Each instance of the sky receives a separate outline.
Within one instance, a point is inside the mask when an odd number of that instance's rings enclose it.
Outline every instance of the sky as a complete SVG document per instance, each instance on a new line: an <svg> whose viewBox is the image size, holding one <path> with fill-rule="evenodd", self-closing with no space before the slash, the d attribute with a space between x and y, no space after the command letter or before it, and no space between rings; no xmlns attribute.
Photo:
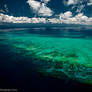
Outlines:
<svg viewBox="0 0 92 92"><path fill-rule="evenodd" d="M0 23L59 23L63 24L61 23L68 24L81 24L92 25L92 0L0 0Z"/></svg>

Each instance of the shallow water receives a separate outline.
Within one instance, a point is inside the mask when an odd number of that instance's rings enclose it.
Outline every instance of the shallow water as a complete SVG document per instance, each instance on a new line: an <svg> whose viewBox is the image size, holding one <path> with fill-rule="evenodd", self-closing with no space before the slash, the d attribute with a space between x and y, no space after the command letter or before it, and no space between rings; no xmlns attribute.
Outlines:
<svg viewBox="0 0 92 92"><path fill-rule="evenodd" d="M54 27L50 28L44 27L40 27L42 28L26 28L0 29L0 71L1 75L2 75L0 79L1 81L0 85L3 87L13 87L17 88L21 90L25 89L34 89L35 91L35 88L41 91L45 89L46 92L53 89L58 90L62 88L63 91L69 90L73 91L73 88L76 88L78 90L87 88L91 89L92 83L92 29L88 28L60 28Z"/></svg>

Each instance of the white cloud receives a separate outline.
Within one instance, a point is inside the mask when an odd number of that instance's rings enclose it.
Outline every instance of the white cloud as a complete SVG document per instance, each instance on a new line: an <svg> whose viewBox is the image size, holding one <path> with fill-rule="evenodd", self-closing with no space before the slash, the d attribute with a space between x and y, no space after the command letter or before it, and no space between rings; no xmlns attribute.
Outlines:
<svg viewBox="0 0 92 92"><path fill-rule="evenodd" d="M17 17L6 15L2 13L0 13L0 23L59 23L63 24L61 23L70 24L79 24L92 25L92 17L89 17L85 16L82 12L81 14L81 10L85 7L84 5L80 5L79 8L80 9L77 9L78 14L74 16L73 16L71 11L68 11L64 13L60 13L58 16L58 17L51 18L47 18L43 17L44 18L36 17L31 18L25 17ZM51 0L41 0L40 2L33 0L28 0L27 2L33 10L33 11L39 15L40 16L51 16L53 15L53 11L49 8L47 7L47 3ZM68 0L67 3L67 5L71 5L76 6L76 4L79 4L77 3L81 1L79 0ZM8 11L7 6L6 4L5 6L7 11ZM90 0L90 5L92 2L92 0Z"/></svg>
<svg viewBox="0 0 92 92"><path fill-rule="evenodd" d="M92 4L92 0L88 0L90 1L86 4L89 6L91 6Z"/></svg>
<svg viewBox="0 0 92 92"><path fill-rule="evenodd" d="M65 1L67 5L75 5L81 3L86 1L84 0L70 0L66 1L64 0L64 3ZM87 0L87 5L90 6L92 5L92 0Z"/></svg>
<svg viewBox="0 0 92 92"><path fill-rule="evenodd" d="M60 16L60 19L62 21L62 23L65 23L65 24L85 24L85 25L92 25L92 17L90 17L89 18L87 16L83 15L83 13L80 13L75 16L74 17L72 16L72 12L70 12L69 11L63 14L58 15ZM67 16L65 16L67 14ZM68 17L67 17L68 16Z"/></svg>
<svg viewBox="0 0 92 92"><path fill-rule="evenodd" d="M52 16L52 12L53 13L50 8L46 7L44 3L43 3L39 10L38 9L38 14L42 16Z"/></svg>
<svg viewBox="0 0 92 92"><path fill-rule="evenodd" d="M22 17L16 17L2 14L0 14L0 23L46 23L46 19L44 18L37 18L33 17L35 18Z"/></svg>
<svg viewBox="0 0 92 92"><path fill-rule="evenodd" d="M66 11L68 12L62 13L59 15L61 19L64 19L72 17L72 13L70 11Z"/></svg>
<svg viewBox="0 0 92 92"><path fill-rule="evenodd" d="M85 6L84 2L85 4L86 1L84 0L67 0L69 1L64 1L66 2L65 5L70 6L68 5L72 5L72 6L71 10L76 9L76 12L79 13L84 10ZM88 3L89 0L87 1Z"/></svg>
<svg viewBox="0 0 92 92"><path fill-rule="evenodd" d="M40 2L33 0L28 0L27 2L33 10L33 11L39 15L40 16L52 16L53 15L53 11L45 5L50 1L48 0L41 0L41 2Z"/></svg>
<svg viewBox="0 0 92 92"><path fill-rule="evenodd" d="M58 18L49 18L47 21L47 23L62 23L62 21Z"/></svg>
<svg viewBox="0 0 92 92"><path fill-rule="evenodd" d="M84 13L80 13L74 16L73 17L72 12L68 11L64 13L62 13L59 15L57 16L59 17L53 18L46 18L42 17L44 18L36 17L38 18L34 17L33 18L23 17L17 17L6 15L1 13L0 16L0 23L54 23L52 24L56 23L63 24L61 23L68 24L77 24L88 25L92 25L92 17L88 17L84 15L82 14Z"/></svg>
<svg viewBox="0 0 92 92"><path fill-rule="evenodd" d="M68 0L67 3L67 5L73 5L78 3L80 1L78 0Z"/></svg>
<svg viewBox="0 0 92 92"><path fill-rule="evenodd" d="M40 7L41 6L40 2L33 0L28 0L27 2L33 10L37 11Z"/></svg>
<svg viewBox="0 0 92 92"><path fill-rule="evenodd" d="M75 3L74 0L68 0L67 5L70 5Z"/></svg>

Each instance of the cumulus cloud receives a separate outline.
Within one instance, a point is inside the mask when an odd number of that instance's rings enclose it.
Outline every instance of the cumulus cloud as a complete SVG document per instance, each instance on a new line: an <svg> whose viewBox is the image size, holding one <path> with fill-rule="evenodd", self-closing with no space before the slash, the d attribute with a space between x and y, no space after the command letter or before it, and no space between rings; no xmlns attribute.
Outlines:
<svg viewBox="0 0 92 92"><path fill-rule="evenodd" d="M69 1L63 0L65 1L67 5L75 5L80 3L87 2L87 5L90 6L92 5L92 0L86 0L88 1L84 0L67 0Z"/></svg>
<svg viewBox="0 0 92 92"><path fill-rule="evenodd" d="M34 17L33 18L23 17L17 17L6 15L1 13L0 16L0 23L46 23L44 24L49 23L55 24L53 23L63 24L61 23L68 24L77 24L88 25L92 25L92 17L88 17L86 16L82 13L76 14L78 15L73 16L71 11L67 11L67 12L59 14L58 17L50 18L46 18L42 17L44 18L36 17L38 18Z"/></svg>
<svg viewBox="0 0 92 92"><path fill-rule="evenodd" d="M60 19L64 19L72 17L72 12L68 11L64 13L62 13L59 15Z"/></svg>
<svg viewBox="0 0 92 92"><path fill-rule="evenodd" d="M49 8L46 6L49 1L50 0L41 0L41 2L40 2L33 0L28 0L27 2L33 10L33 11L39 15L40 16L52 16L53 15L53 11Z"/></svg>
<svg viewBox="0 0 92 92"><path fill-rule="evenodd" d="M39 7L38 14L41 16L52 16L52 12L53 13L50 8L46 7L44 3L43 3L40 8Z"/></svg>
<svg viewBox="0 0 92 92"><path fill-rule="evenodd" d="M44 18L38 18L32 17L34 18L22 17L16 17L3 14L0 14L0 23L46 23L46 19Z"/></svg>
<svg viewBox="0 0 92 92"><path fill-rule="evenodd" d="M75 4L75 1L73 0L68 0L67 5Z"/></svg>
<svg viewBox="0 0 92 92"><path fill-rule="evenodd" d="M67 3L67 5L72 5L76 4L81 0L68 0Z"/></svg>
<svg viewBox="0 0 92 92"><path fill-rule="evenodd" d="M27 2L33 10L37 11L40 7L41 6L40 2L33 0L28 0Z"/></svg>
<svg viewBox="0 0 92 92"><path fill-rule="evenodd" d="M31 18L25 17L17 17L6 15L2 13L0 13L0 23L56 23L63 24L61 23L68 24L79 24L92 25L92 17L88 17L86 16L82 13L81 12L81 11L85 6L81 4L81 6L80 4L81 8L79 7L78 11L77 9L78 14L74 16L73 15L71 11L67 11L63 13L60 13L59 15L52 17L35 17ZM32 0L28 0L27 2L33 10L36 13L40 16L51 16L53 15L53 11L48 7L47 8L47 3L51 0L44 0L38 1ZM67 5L71 5L76 6L76 4L79 4L77 3L81 1L79 0L68 0L67 3ZM8 12L8 10L6 4L5 6ZM92 1L92 0L90 0L90 4Z"/></svg>
<svg viewBox="0 0 92 92"><path fill-rule="evenodd" d="M89 17L86 16L82 14L84 13L80 13L73 17L72 14L73 13L69 11L67 12L63 13L65 14L60 14L59 16L61 21L63 22L61 23L70 24L79 24L92 25L92 17L87 18ZM67 15L67 16L66 17L66 15Z"/></svg>
<svg viewBox="0 0 92 92"><path fill-rule="evenodd" d="M92 4L92 0L88 0L90 1L86 4L89 6L91 6Z"/></svg>
<svg viewBox="0 0 92 92"><path fill-rule="evenodd" d="M90 0L87 1L83 0L66 0L68 1L64 1L67 2L64 4L68 6L72 5L72 6L71 10L76 9L76 12L79 13L84 10L85 5L85 1L86 3Z"/></svg>

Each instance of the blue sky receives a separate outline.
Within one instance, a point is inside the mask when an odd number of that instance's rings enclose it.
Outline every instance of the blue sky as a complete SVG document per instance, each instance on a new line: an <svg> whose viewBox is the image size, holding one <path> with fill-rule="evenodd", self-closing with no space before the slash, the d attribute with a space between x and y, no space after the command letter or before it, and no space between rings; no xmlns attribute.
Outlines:
<svg viewBox="0 0 92 92"><path fill-rule="evenodd" d="M30 21L29 17L30 18L43 18L42 20L40 19L38 20L34 19L31 21L45 21L44 17L49 19L48 21L56 22L60 22L60 21L56 19L50 20L52 18L57 18L55 17L61 18L62 22L64 21L65 22L63 18L67 19L66 20L66 23L69 23L69 21L73 21L77 23L74 24L81 22L80 23L87 21L86 19L88 18L89 20L88 22L92 20L91 18L92 16L92 0L0 0L0 12L1 16L0 14L1 19L0 21L6 22L10 22L14 21L18 22L23 19L24 22L26 19ZM20 18L19 20L19 17L27 17L25 18ZM18 18L18 21L15 20L17 20L16 17ZM6 16L7 14L8 16L8 17ZM13 17L13 18L11 17L12 15ZM80 20L79 18L80 16ZM82 17L82 21L81 19Z"/></svg>
<svg viewBox="0 0 92 92"><path fill-rule="evenodd" d="M5 10L4 4L5 5L7 5L7 7L9 11L10 12L5 12L3 13L11 15L16 16L26 16L31 17L32 16L32 12L29 6L26 2L28 1L26 0L0 0L0 9Z"/></svg>
<svg viewBox="0 0 92 92"><path fill-rule="evenodd" d="M67 11L72 11L73 14L77 14L78 8L83 7L83 9L80 9L82 10L78 12L83 12L84 14L88 16L92 16L92 10L91 12L92 6L91 5L87 5L87 4L89 0L78 0L83 2L81 3L75 4L75 5L71 3L70 5L67 5L66 2L67 1L69 0L50 0L49 1L47 4L48 7L53 10L55 14L59 14L59 13L63 12L63 13ZM27 0L0 0L0 10L3 9L1 10L5 10L4 4L5 5L6 5L9 10L9 12L6 12L4 13L12 15L17 16L24 16L33 17L34 16L34 12L33 12L31 8L30 10L30 7L27 2ZM41 2L41 0L34 0L37 1ZM70 0L71 1L73 0Z"/></svg>

